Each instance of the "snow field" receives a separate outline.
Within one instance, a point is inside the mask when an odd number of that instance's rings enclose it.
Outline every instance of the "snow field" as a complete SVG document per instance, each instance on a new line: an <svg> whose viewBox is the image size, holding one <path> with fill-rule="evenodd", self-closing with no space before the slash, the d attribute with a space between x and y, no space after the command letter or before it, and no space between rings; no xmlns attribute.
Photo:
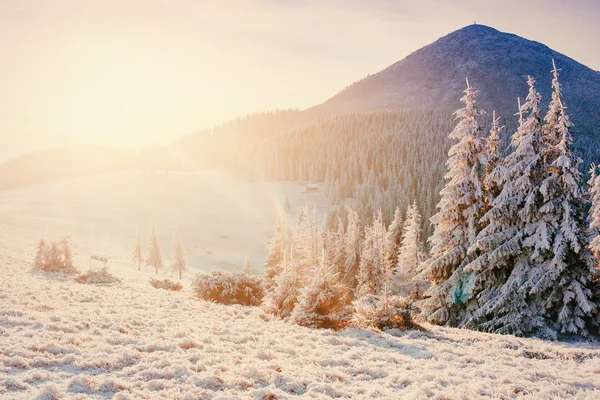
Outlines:
<svg viewBox="0 0 600 400"><path fill-rule="evenodd" d="M155 289L148 283L151 273L127 267L111 271L123 279L123 283L110 286L78 284L70 279L32 272L28 266L29 253L9 258L2 254L0 273L3 278L0 302L0 399L59 399L64 398L165 399L310 398L548 398L598 398L600 394L600 350L590 345L560 344L425 325L428 331L382 332L351 329L339 332L309 329L273 320L259 308L213 304L194 299L186 275L184 291L176 292Z"/></svg>

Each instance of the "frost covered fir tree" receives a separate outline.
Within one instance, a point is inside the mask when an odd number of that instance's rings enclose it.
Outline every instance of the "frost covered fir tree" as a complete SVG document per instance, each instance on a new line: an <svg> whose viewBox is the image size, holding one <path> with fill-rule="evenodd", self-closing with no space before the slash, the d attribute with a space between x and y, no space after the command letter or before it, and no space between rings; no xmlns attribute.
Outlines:
<svg viewBox="0 0 600 400"><path fill-rule="evenodd" d="M243 265L242 271L247 275L252 275L252 267L248 259L246 258Z"/></svg>
<svg viewBox="0 0 600 400"><path fill-rule="evenodd" d="M486 174L485 183L489 198L488 199L488 204L490 204L499 193L501 188L499 183L502 170L500 160L501 162L501 157L502 141L499 134L503 131L504 127L500 125L500 118L496 117L496 113L494 110L492 120L492 126L489 134L487 138L485 138L486 152Z"/></svg>
<svg viewBox="0 0 600 400"><path fill-rule="evenodd" d="M426 282L422 281L417 275L419 274L421 265L425 258L425 253L422 240L421 216L417 206L415 202L408 208L403 233L401 245L398 251L398 258L396 270L393 276L393 286L396 293L403 296L407 296L411 294L419 298L423 292Z"/></svg>
<svg viewBox="0 0 600 400"><path fill-rule="evenodd" d="M273 237L267 244L267 258L263 266L264 270L264 274L265 290L270 290L274 283L274 278L281 272L283 263L285 258L285 250L287 247L287 227L283 218L281 216L277 222Z"/></svg>
<svg viewBox="0 0 600 400"><path fill-rule="evenodd" d="M46 244L44 240L42 239L39 243L37 247L37 249L34 260L34 267L39 270L43 270L45 267L47 263L48 255L48 249Z"/></svg>
<svg viewBox="0 0 600 400"><path fill-rule="evenodd" d="M70 239L67 235L60 240L60 249L62 265L60 266L66 271L74 271L75 269L73 264L71 248Z"/></svg>
<svg viewBox="0 0 600 400"><path fill-rule="evenodd" d="M600 258L600 176L597 175L596 170L596 165L592 163L590 170L590 178L588 182L589 192L589 201L591 205L588 215L588 222L589 226L588 233L588 237L590 241L590 247L593 254L598 258Z"/></svg>
<svg viewBox="0 0 600 400"><path fill-rule="evenodd" d="M322 240L316 220L316 208L309 209L306 205L300 209L297 216L296 229L294 237L294 253L293 257L297 272L306 282L313 269L319 262L319 253L322 248Z"/></svg>
<svg viewBox="0 0 600 400"><path fill-rule="evenodd" d="M182 273L187 270L187 263L184 250L181 244L177 231L173 232L172 247L172 260L171 269L173 273L178 274L180 280L182 277Z"/></svg>
<svg viewBox="0 0 600 400"><path fill-rule="evenodd" d="M283 262L282 271L274 277L274 282L264 299L263 304L265 311L269 312L280 318L285 320L289 319L298 301L304 283L297 271L297 265L293 259L288 262Z"/></svg>
<svg viewBox="0 0 600 400"><path fill-rule="evenodd" d="M155 273L158 274L158 270L163 268L164 265L159 246L158 239L156 233L154 224L152 224L149 239L148 251L148 255L146 259L146 265L151 267L155 269Z"/></svg>
<svg viewBox="0 0 600 400"><path fill-rule="evenodd" d="M542 184L540 190L545 202L541 210L549 220L551 228L550 247L548 254L543 255L545 259L537 261L527 273L527 280L522 287L529 292L528 303L535 305L535 310L545 310L543 325L535 328L542 334L555 338L555 334L588 336L598 326L597 317L597 307L593 301L593 288L591 282L596 273L595 262L590 251L584 210L586 199L582 177L579 167L581 160L572 154L571 148L573 140L571 132L572 124L565 110L558 71L553 63L552 98L543 128L546 147L544 157L549 169L549 175Z"/></svg>
<svg viewBox="0 0 600 400"><path fill-rule="evenodd" d="M314 328L334 329L337 330L345 328L351 320L353 311L350 300L350 293L347 287L339 282L335 276L332 268L321 264L316 270L307 286L303 288L291 316L291 321L299 325Z"/></svg>
<svg viewBox="0 0 600 400"><path fill-rule="evenodd" d="M347 225L343 240L343 259L339 269L338 274L340 281L352 289L356 288L358 281L359 266L361 261L361 226L359 216L357 212L348 207L347 208Z"/></svg>
<svg viewBox="0 0 600 400"><path fill-rule="evenodd" d="M440 193L441 198L437 206L438 212L430 219L435 228L431 239L431 257L422 274L424 278L430 280L432 284L425 294L426 300L423 304L423 314L432 322L443 324L448 323L453 324L456 312L451 309L461 305L454 298L455 286L461 284L463 278L461 272L455 273L467 258L467 250L481 229L481 217L486 211L485 169L487 157L484 144L480 136L482 129L478 118L485 113L477 107L476 100L478 93L467 81L467 87L461 100L466 105L454 113L459 121L448 137L459 141L450 148L448 154L449 158L447 162L446 185Z"/></svg>
<svg viewBox="0 0 600 400"><path fill-rule="evenodd" d="M138 266L138 271L142 270L141 269L141 266L143 262L143 256L142 252L140 234L138 229L137 231L133 249L132 252L131 258L132 262Z"/></svg>
<svg viewBox="0 0 600 400"><path fill-rule="evenodd" d="M377 295L383 293L387 288L391 275L391 271L387 268L389 264L387 260L388 253L386 236L387 231L383 223L381 211L378 211L371 225L365 228L365 231L359 270L358 277L357 295L360 297L370 294Z"/></svg>
<svg viewBox="0 0 600 400"><path fill-rule="evenodd" d="M387 240L388 258L388 270L394 271L397 265L398 261L398 251L400 247L402 240L402 232L403 230L401 213L398 207L395 210L393 219L391 223L388 228L386 239Z"/></svg>

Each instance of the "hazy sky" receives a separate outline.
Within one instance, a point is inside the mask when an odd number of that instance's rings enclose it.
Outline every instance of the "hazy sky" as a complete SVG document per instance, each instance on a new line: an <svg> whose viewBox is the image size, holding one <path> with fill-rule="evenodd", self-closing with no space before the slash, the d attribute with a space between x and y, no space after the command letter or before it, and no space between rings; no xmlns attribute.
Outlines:
<svg viewBox="0 0 600 400"><path fill-rule="evenodd" d="M600 70L600 1L518 0L500 1L463 0L453 1L431 0L392 1L388 0L211 0L0 0L0 160L21 152L66 143L94 143L133 146L159 142L207 127L239 115L278 108L305 108L325 100L353 81L382 69L419 48L474 21L542 42L596 70Z"/></svg>

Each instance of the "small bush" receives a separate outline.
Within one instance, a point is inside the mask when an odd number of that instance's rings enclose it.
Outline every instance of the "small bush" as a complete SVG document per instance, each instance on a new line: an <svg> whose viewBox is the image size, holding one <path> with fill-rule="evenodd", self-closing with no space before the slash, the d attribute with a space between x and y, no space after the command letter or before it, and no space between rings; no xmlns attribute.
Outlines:
<svg viewBox="0 0 600 400"><path fill-rule="evenodd" d="M319 328L339 330L345 328L350 322L352 318L352 306L350 300L350 292L345 286L341 284L327 271L319 271L309 284L302 291L297 304L292 313L292 321L299 325L314 328Z"/></svg>
<svg viewBox="0 0 600 400"><path fill-rule="evenodd" d="M110 273L106 268L96 270L91 270L84 274L79 275L75 280L79 283L84 284L109 284L118 283L122 281Z"/></svg>
<svg viewBox="0 0 600 400"><path fill-rule="evenodd" d="M181 283L170 281L172 280L166 279L161 281L156 279L151 278L150 284L154 287L158 289L162 289L174 291L180 291L183 287Z"/></svg>
<svg viewBox="0 0 600 400"><path fill-rule="evenodd" d="M215 271L207 274L197 274L193 283L196 295L199 299L226 304L236 304L252 306L257 306L261 304L264 294L261 278L255 276L246 274L240 271Z"/></svg>
<svg viewBox="0 0 600 400"><path fill-rule="evenodd" d="M353 303L355 310L353 321L356 326L361 327L375 327L382 330L392 328L397 328L406 329L413 328L415 325L412 318L412 314L414 307L407 298L399 296L386 296L366 295L355 300Z"/></svg>

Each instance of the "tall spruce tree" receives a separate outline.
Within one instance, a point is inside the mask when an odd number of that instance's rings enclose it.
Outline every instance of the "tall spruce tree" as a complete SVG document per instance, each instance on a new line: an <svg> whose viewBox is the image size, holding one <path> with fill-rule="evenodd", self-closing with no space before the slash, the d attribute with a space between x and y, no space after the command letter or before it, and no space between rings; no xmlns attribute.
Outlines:
<svg viewBox="0 0 600 400"><path fill-rule="evenodd" d="M388 267L387 267L389 271L394 271L398 263L398 251L402 242L403 228L402 218L401 213L399 207L396 207L393 219L390 225L389 225L386 238L387 242L388 255L387 259L388 263Z"/></svg>
<svg viewBox="0 0 600 400"><path fill-rule="evenodd" d="M267 259L263 265L264 271L264 277L265 289L268 290L274 285L274 278L282 271L285 255L285 251L287 247L287 227L284 219L281 215L277 221L273 237L267 244Z"/></svg>
<svg viewBox="0 0 600 400"><path fill-rule="evenodd" d="M590 170L590 178L588 182L589 192L589 201L591 204L588 214L588 222L589 226L588 231L588 237L590 241L590 247L592 252L596 258L600 258L600 177L597 173L595 164L592 164Z"/></svg>
<svg viewBox="0 0 600 400"><path fill-rule="evenodd" d="M550 268L541 263L536 263L527 275L528 279L523 286L529 291L529 303L542 304L537 308L545 311L545 325L542 329L550 332L550 337L555 337L554 331L558 334L588 336L596 327L597 307L592 301L593 291L591 282L596 270L595 261L590 252L584 207L586 199L582 175L579 169L582 160L572 154L571 149L573 140L571 132L572 124L565 111L558 71L553 61L552 99L545 120L544 131L546 146L544 158L549 170L548 176L541 186L540 190L545 202L540 212L549 214L552 228L551 247L547 257L550 261Z"/></svg>
<svg viewBox="0 0 600 400"><path fill-rule="evenodd" d="M386 268L389 264L386 259L387 253L386 249L387 245L386 236L387 231L383 223L381 211L378 211L370 226L365 227L365 231L363 245L363 249L359 267L357 293L359 297L370 294L375 295L383 294L386 289L392 273Z"/></svg>
<svg viewBox="0 0 600 400"><path fill-rule="evenodd" d="M421 264L424 260L425 256L422 239L421 216L415 202L408 208L404 227L401 245L398 250L397 265L394 275L394 281L393 286L398 294L406 296L413 293L417 298L421 296L424 284L418 276Z"/></svg>
<svg viewBox="0 0 600 400"><path fill-rule="evenodd" d="M467 87L461 100L466 105L454 113L459 122L448 137L459 141L449 149L448 155L446 179L447 183L440 193L441 198L437 206L438 212L430 219L435 228L431 239L431 258L425 267L422 275L433 283L425 294L427 298L423 305L423 314L432 322L443 324L453 324L456 312L452 309L461 304L461 299L455 299L455 286L462 281L462 276L455 275L451 281L450 278L464 262L467 255L467 250L474 241L481 228L481 217L486 209L486 196L484 183L486 158L484 144L480 136L482 129L478 118L485 112L477 107L476 100L478 93L467 81Z"/></svg>

